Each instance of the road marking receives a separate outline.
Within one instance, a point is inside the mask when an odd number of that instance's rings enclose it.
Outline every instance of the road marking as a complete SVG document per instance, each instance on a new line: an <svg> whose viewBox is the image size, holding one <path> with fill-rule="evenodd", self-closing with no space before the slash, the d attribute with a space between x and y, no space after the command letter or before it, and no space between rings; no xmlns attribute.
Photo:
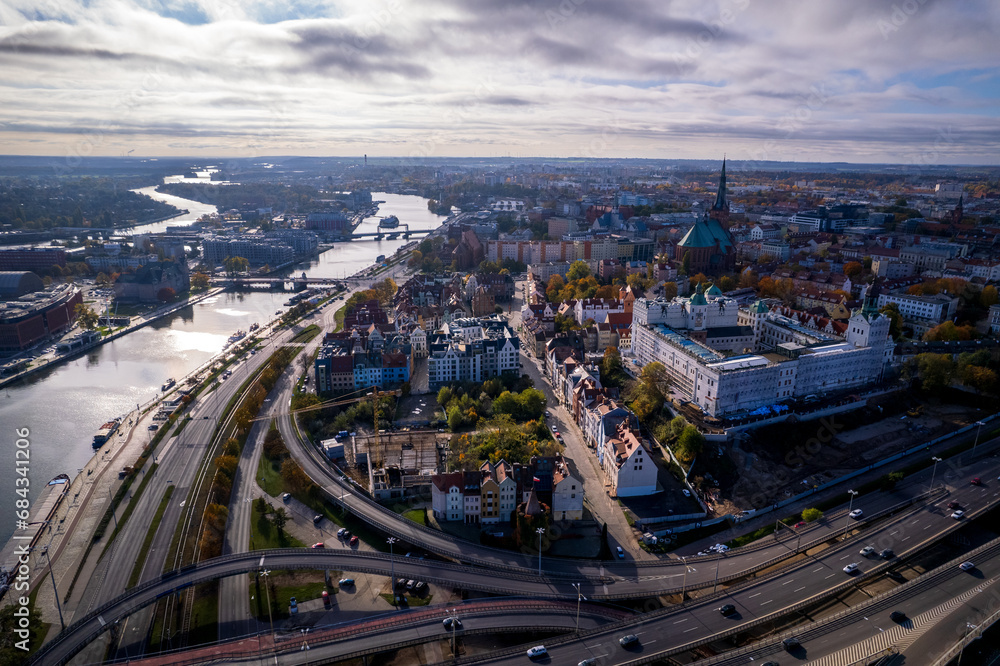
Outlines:
<svg viewBox="0 0 1000 666"><path fill-rule="evenodd" d="M827 579L837 574L833 573L829 575L824 578Z"/></svg>
<svg viewBox="0 0 1000 666"><path fill-rule="evenodd" d="M699 628L697 627L693 627L689 629L684 631L683 633L687 633L695 630Z"/></svg>
<svg viewBox="0 0 1000 666"><path fill-rule="evenodd" d="M904 537L901 541L905 541L911 538L910 536L906 536L908 537Z"/></svg>
<svg viewBox="0 0 1000 666"><path fill-rule="evenodd" d="M841 558L840 559L841 561L850 557L851 557L851 553L848 553L848 554Z"/></svg>
<svg viewBox="0 0 1000 666"><path fill-rule="evenodd" d="M924 530L929 529L933 526L932 525L929 525L925 526Z"/></svg>
<svg viewBox="0 0 1000 666"><path fill-rule="evenodd" d="M823 570L824 567L821 566L811 572L818 572L822 570Z"/></svg>
<svg viewBox="0 0 1000 666"><path fill-rule="evenodd" d="M895 531L890 532L890 535L894 535L897 534L898 530L893 530Z"/></svg>
<svg viewBox="0 0 1000 666"><path fill-rule="evenodd" d="M793 580L795 579L791 579L781 584L783 585L783 586L788 584L795 581Z"/></svg>
<svg viewBox="0 0 1000 666"><path fill-rule="evenodd" d="M760 605L762 606L772 602L774 600L767 600L769 601L762 602Z"/></svg>
<svg viewBox="0 0 1000 666"><path fill-rule="evenodd" d="M793 591L794 592L798 592L802 590L806 589L804 585L803 587L798 588Z"/></svg>
<svg viewBox="0 0 1000 666"><path fill-rule="evenodd" d="M762 594L763 593L759 592L753 595L751 595L747 598L753 598Z"/></svg>
<svg viewBox="0 0 1000 666"><path fill-rule="evenodd" d="M673 623L673 624L677 624L688 621L691 618L684 618Z"/></svg>

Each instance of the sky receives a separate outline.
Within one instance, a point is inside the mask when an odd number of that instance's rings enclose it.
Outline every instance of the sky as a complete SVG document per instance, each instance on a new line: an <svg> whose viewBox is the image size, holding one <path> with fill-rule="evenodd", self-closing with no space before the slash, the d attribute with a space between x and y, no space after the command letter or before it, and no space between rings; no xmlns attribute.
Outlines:
<svg viewBox="0 0 1000 666"><path fill-rule="evenodd" d="M1000 164L1000 3L995 0L545 0L289 0L0 0L0 153L82 158L91 155L254 157L285 155L451 156L709 158L810 161L886 162L917 164Z"/></svg>

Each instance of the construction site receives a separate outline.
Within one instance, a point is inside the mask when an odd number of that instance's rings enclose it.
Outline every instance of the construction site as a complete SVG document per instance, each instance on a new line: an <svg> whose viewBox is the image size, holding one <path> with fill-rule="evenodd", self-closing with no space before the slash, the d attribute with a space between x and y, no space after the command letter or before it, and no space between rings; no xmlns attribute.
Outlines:
<svg viewBox="0 0 1000 666"><path fill-rule="evenodd" d="M405 429L400 431L384 431L368 434L356 434L331 445L324 441L324 448L332 461L342 457L344 462L342 469L360 486L369 490L375 499L401 498L408 494L420 492L420 486L429 487L431 476L440 470L446 461L448 437L434 430Z"/></svg>

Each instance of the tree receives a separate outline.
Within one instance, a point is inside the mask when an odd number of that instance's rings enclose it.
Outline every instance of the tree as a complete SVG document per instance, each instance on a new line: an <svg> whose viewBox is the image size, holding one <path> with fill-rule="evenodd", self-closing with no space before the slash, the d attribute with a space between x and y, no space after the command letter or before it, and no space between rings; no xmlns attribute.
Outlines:
<svg viewBox="0 0 1000 666"><path fill-rule="evenodd" d="M968 325L958 326L952 321L948 320L931 329L924 334L923 341L948 341L969 340L975 338L977 333L974 327Z"/></svg>
<svg viewBox="0 0 1000 666"><path fill-rule="evenodd" d="M677 442L675 449L675 453L680 460L686 463L691 462L703 450L705 439L703 435L693 425L687 425L682 432Z"/></svg>
<svg viewBox="0 0 1000 666"><path fill-rule="evenodd" d="M686 275L690 275L690 266L691 264L690 251L685 251L682 258L681 269L681 274Z"/></svg>
<svg viewBox="0 0 1000 666"><path fill-rule="evenodd" d="M615 347L607 347L601 362L600 371L602 384L606 386L621 386L624 382L625 376L620 351Z"/></svg>
<svg viewBox="0 0 1000 666"><path fill-rule="evenodd" d="M997 373L992 369L985 367L971 365L966 368L962 375L962 383L980 393L997 393Z"/></svg>
<svg viewBox="0 0 1000 666"><path fill-rule="evenodd" d="M808 508L803 511L801 515L802 519L806 522L814 522L821 519L823 517L823 513L819 509L815 508Z"/></svg>
<svg viewBox="0 0 1000 666"><path fill-rule="evenodd" d="M261 496L255 500L255 509L259 514L264 515L268 512L268 505L265 499Z"/></svg>
<svg viewBox="0 0 1000 666"><path fill-rule="evenodd" d="M758 285L758 274L752 271L745 270L740 275L738 286L741 288L756 288Z"/></svg>
<svg viewBox="0 0 1000 666"><path fill-rule="evenodd" d="M903 318L896 303L888 303L878 310L890 319L890 334L894 339L898 339L902 334Z"/></svg>
<svg viewBox="0 0 1000 666"><path fill-rule="evenodd" d="M172 287L166 286L157 291L157 299L162 302L166 303L171 302L175 299L176 295L175 291Z"/></svg>
<svg viewBox="0 0 1000 666"><path fill-rule="evenodd" d="M238 274L246 272L249 267L249 261L243 257L227 257L223 262L224 267L228 275L232 277Z"/></svg>
<svg viewBox="0 0 1000 666"><path fill-rule="evenodd" d="M192 291L200 291L208 288L210 284L210 276L203 272L195 272L190 279Z"/></svg>
<svg viewBox="0 0 1000 666"><path fill-rule="evenodd" d="M288 515L284 507L278 507L275 511L272 521L280 537L284 535L284 527L287 525Z"/></svg>
<svg viewBox="0 0 1000 666"><path fill-rule="evenodd" d="M886 474L879 478L881 490L887 492L894 490L898 482L902 480L905 476L903 472L897 471Z"/></svg>
<svg viewBox="0 0 1000 666"><path fill-rule="evenodd" d="M1000 302L1000 296L996 287L992 285L987 285L982 290L980 296L980 302L983 308L988 308Z"/></svg>
<svg viewBox="0 0 1000 666"><path fill-rule="evenodd" d="M945 354L924 353L917 355L916 359L920 377L922 381L922 388L926 391L933 391L948 386L952 379L955 368L950 356Z"/></svg>
<svg viewBox="0 0 1000 666"><path fill-rule="evenodd" d="M95 279L95 285L104 288L108 287L110 284L110 279L108 275L103 272L99 272Z"/></svg>
<svg viewBox="0 0 1000 666"><path fill-rule="evenodd" d="M854 280L863 273L864 269L861 263L856 261L850 261L845 264L843 270L844 274L852 280Z"/></svg>
<svg viewBox="0 0 1000 666"><path fill-rule="evenodd" d="M674 298L678 295L678 290L676 282L670 281L666 281L663 286L663 294L665 299L670 300Z"/></svg>
<svg viewBox="0 0 1000 666"><path fill-rule="evenodd" d="M456 405L448 410L448 418L447 420L449 429L454 432L461 428L464 422L462 413L460 408ZM495 401L494 403L494 410L495 408Z"/></svg>
<svg viewBox="0 0 1000 666"><path fill-rule="evenodd" d="M397 285L393 279L389 277L373 285L372 289L375 293L375 296L384 309L391 304L392 300L398 289Z"/></svg>
<svg viewBox="0 0 1000 666"><path fill-rule="evenodd" d="M591 272L587 263L581 260L578 260L573 262L567 272L566 277L568 281L575 281L590 276Z"/></svg>
<svg viewBox="0 0 1000 666"><path fill-rule="evenodd" d="M443 407L447 407L451 400L453 396L452 391L450 387L444 386L439 391L437 395L437 403Z"/></svg>
<svg viewBox="0 0 1000 666"><path fill-rule="evenodd" d="M83 303L80 303L75 306L74 312L80 327L84 330L94 330L97 326L99 317L97 313L93 311L90 307Z"/></svg>

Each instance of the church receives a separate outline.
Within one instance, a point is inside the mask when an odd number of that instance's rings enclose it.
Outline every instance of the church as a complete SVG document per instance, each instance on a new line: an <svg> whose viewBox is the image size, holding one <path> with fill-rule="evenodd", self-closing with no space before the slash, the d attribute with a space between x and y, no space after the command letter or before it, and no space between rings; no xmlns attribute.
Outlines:
<svg viewBox="0 0 1000 666"><path fill-rule="evenodd" d="M687 271L690 276L699 273L716 276L735 271L736 253L735 243L729 232L729 204L726 198L726 176L724 159L716 198L710 210L705 216L698 220L677 245L675 257L677 261L677 268L681 269L687 256Z"/></svg>

